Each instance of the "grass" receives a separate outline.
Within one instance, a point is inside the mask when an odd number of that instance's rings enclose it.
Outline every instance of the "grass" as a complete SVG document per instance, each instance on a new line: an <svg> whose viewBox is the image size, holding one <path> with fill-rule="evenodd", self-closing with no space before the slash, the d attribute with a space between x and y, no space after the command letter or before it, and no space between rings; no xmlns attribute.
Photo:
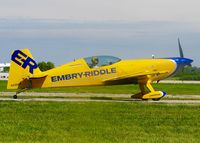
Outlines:
<svg viewBox="0 0 200 143"><path fill-rule="evenodd" d="M39 89L35 89L29 91L42 92L58 92L77 93L104 93L129 94L133 94L139 92L139 90L138 85L117 85L115 86L107 86L89 87L77 87L59 88L53 88ZM200 95L200 89L199 91L200 85L200 84L165 84L161 83L159 84L153 84L153 87L157 90L161 90L166 92L169 94L174 94L172 95L179 94L195 94ZM5 81L0 81L0 91L7 91L9 90L6 90L6 86L7 82Z"/></svg>
<svg viewBox="0 0 200 143"><path fill-rule="evenodd" d="M82 143L92 142L93 143L130 143L134 142L138 143L143 142L152 143L156 142L169 143L175 143L173 142L182 143L188 142L195 143L200 142L199 131L200 133L200 124L199 120L200 116L200 105L173 105L161 104L139 103L110 103L88 102L64 102L0 102L0 142L49 142Z"/></svg>
<svg viewBox="0 0 200 143"><path fill-rule="evenodd" d="M0 80L0 91L6 91L7 81L4 81Z"/></svg>

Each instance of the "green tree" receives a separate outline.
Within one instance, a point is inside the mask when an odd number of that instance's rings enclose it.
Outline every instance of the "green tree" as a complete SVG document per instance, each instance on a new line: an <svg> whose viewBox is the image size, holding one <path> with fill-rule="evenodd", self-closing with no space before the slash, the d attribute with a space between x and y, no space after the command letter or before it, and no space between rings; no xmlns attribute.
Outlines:
<svg viewBox="0 0 200 143"><path fill-rule="evenodd" d="M48 70L54 68L55 67L54 63L53 63L49 61L47 63L47 68Z"/></svg>
<svg viewBox="0 0 200 143"><path fill-rule="evenodd" d="M178 77L178 79L183 80L200 80L200 68L198 67L192 67L186 66L188 67L184 67L184 69L174 77Z"/></svg>
<svg viewBox="0 0 200 143"><path fill-rule="evenodd" d="M51 69L55 67L54 63L50 62L51 61L45 62L43 61L38 63L38 67L39 67L41 71L46 71Z"/></svg>
<svg viewBox="0 0 200 143"><path fill-rule="evenodd" d="M8 67L4 67L3 72L4 72L8 73L10 68Z"/></svg>

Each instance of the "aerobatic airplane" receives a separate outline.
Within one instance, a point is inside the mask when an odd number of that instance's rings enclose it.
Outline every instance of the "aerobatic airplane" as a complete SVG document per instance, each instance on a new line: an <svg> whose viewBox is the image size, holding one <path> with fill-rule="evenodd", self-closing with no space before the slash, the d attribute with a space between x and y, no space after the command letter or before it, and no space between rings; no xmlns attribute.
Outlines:
<svg viewBox="0 0 200 143"><path fill-rule="evenodd" d="M116 57L110 56L96 56L79 59L47 71L41 72L36 62L33 58L31 54L28 49L24 49L18 50L13 51L11 58L11 64L9 73L9 77L7 87L9 89L17 89L17 91L13 98L16 99L18 94L23 91L27 89L38 88L61 87L89 86L109 85L126 84L139 84L140 92L130 97L146 100L144 99L148 99L159 100L167 94L162 91L155 91L151 84L154 81L159 81L168 77L175 75L178 71L182 70L184 66L189 65L194 61L188 58L184 58L182 49L179 40L178 40L180 55L180 57L160 58L147 59L127 60L122 60Z"/></svg>

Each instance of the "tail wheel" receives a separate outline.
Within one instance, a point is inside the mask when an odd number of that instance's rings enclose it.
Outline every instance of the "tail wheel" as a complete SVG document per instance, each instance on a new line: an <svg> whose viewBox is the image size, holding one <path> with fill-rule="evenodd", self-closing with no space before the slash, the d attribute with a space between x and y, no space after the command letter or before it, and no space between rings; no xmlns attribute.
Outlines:
<svg viewBox="0 0 200 143"><path fill-rule="evenodd" d="M17 99L17 95L15 95L14 94L13 99Z"/></svg>

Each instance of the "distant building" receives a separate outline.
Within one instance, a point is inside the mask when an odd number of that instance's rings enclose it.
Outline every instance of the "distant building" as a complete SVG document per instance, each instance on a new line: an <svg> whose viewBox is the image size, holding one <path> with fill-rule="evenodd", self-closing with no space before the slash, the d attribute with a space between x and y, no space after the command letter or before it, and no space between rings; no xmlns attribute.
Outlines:
<svg viewBox="0 0 200 143"><path fill-rule="evenodd" d="M8 78L9 74L6 72L4 72L4 68L9 68L10 67L10 63L0 63L0 80L8 80Z"/></svg>
<svg viewBox="0 0 200 143"><path fill-rule="evenodd" d="M0 73L0 80L8 80L8 78L9 74L7 73Z"/></svg>

